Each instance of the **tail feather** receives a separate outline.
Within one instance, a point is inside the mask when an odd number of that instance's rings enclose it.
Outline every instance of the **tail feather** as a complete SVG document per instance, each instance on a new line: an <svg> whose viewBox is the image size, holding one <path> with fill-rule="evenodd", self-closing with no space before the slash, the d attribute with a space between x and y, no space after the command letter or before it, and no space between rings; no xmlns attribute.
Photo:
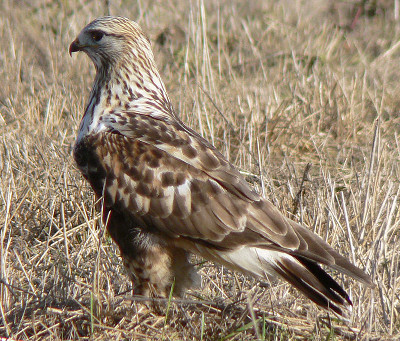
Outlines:
<svg viewBox="0 0 400 341"><path fill-rule="evenodd" d="M329 292L338 299L337 303L344 304L343 298L349 305L352 305L352 302L345 290L328 274L321 268L318 264L308 260L301 257L296 257L316 278L325 285L326 288L329 288Z"/></svg>
<svg viewBox="0 0 400 341"><path fill-rule="evenodd" d="M346 274L367 285L372 287L373 283L370 277L365 272L354 265L346 258L341 255L337 252L321 238L306 228L292 221L290 221L294 230L307 242L307 248L294 250L290 253L295 257L300 256L299 258L308 259L325 265ZM322 247L330 257L321 257L318 252ZM330 262L330 258L334 260Z"/></svg>
<svg viewBox="0 0 400 341"><path fill-rule="evenodd" d="M315 262L301 256L291 255L280 251L254 247L244 247L233 251L219 252L218 259L231 268L261 278L267 275L278 275L290 283L306 296L322 308L331 310L342 316L344 315L344 309L348 310L352 303L346 291L328 274Z"/></svg>
<svg viewBox="0 0 400 341"><path fill-rule="evenodd" d="M340 285L317 264L305 259L297 259L300 263L284 258L278 262L275 270L279 275L295 287L307 297L322 308L332 310L340 315L344 315L343 307L347 308L352 305L352 303L348 295Z"/></svg>
<svg viewBox="0 0 400 341"><path fill-rule="evenodd" d="M374 286L371 278L363 271L354 265L347 259L334 250L331 246L316 234L294 221L283 216L270 202L262 200L258 202L255 202L248 208L249 212L246 226L248 230L256 232L260 238L254 242L249 240L248 244L253 243L261 248L272 249L283 254L289 254L296 258L308 259L313 262L325 265L339 271L347 274L352 277L369 286ZM303 265L306 266L303 261Z"/></svg>

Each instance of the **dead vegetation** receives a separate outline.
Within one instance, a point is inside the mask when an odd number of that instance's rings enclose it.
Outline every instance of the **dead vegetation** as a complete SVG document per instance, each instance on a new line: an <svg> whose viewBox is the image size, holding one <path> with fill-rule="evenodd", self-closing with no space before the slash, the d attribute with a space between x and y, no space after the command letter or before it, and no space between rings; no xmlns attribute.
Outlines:
<svg viewBox="0 0 400 341"><path fill-rule="evenodd" d="M392 1L230 1L104 1L101 6L95 1L0 1L0 127L2 143L0 147L0 336L18 340L33 339L54 340L88 338L103 340L117 339L210 340L298 340L391 340L400 338L399 241L400 150L399 81L400 77L399 22L395 20ZM195 258L203 278L203 288L189 293L185 299L159 303L159 311L150 309L132 294L115 247L104 231L94 206L92 192L75 167L70 153L95 71L85 56L68 57L68 46L80 29L93 18L108 13L127 16L137 21L149 33L160 70L175 106L182 119L216 145L246 176L249 182L290 216L308 226L373 276L377 286L374 290L367 289L344 276L339 278L354 300L354 309L348 321L340 321L317 308L283 282L262 283Z"/></svg>

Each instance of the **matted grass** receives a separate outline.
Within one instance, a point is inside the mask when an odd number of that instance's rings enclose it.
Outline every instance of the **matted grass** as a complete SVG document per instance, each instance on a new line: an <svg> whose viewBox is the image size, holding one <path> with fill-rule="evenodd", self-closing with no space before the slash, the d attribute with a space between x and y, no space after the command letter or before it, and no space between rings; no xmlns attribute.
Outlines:
<svg viewBox="0 0 400 341"><path fill-rule="evenodd" d="M400 338L399 241L400 221L399 198L400 122L399 109L400 59L399 42L400 22L395 22L392 1L369 2L360 16L356 15L359 1L200 1L105 1L101 6L95 1L37 1L0 1L0 127L2 143L0 151L0 336L16 339L72 339L255 340L311 339L316 340L390 340ZM116 248L100 223L92 192L75 167L70 154L94 75L94 68L83 54L69 58L68 46L87 22L106 13L128 16L139 23L150 36L159 68L175 107L184 121L211 141L243 172L250 183L289 216L313 229L344 255L372 275L377 286L371 291L345 276L336 277L352 295L355 307L348 321L339 321L318 308L282 281L263 283L194 257L203 278L202 288L190 292L184 299L165 302L169 313L150 310L133 296Z"/></svg>

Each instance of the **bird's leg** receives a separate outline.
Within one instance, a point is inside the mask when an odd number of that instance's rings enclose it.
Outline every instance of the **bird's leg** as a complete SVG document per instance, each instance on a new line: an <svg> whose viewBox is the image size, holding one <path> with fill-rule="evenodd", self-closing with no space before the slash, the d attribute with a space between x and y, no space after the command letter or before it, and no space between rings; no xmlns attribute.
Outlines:
<svg viewBox="0 0 400 341"><path fill-rule="evenodd" d="M168 298L171 292L175 296L180 296L184 293L186 289L200 284L200 277L188 260L188 253L182 249L160 242L156 236L140 232L133 241L134 245L128 254L122 254L124 265L132 281L135 295L140 295L152 298L149 305L154 311L161 315L165 313L167 302L163 300L158 301L154 298Z"/></svg>
<svg viewBox="0 0 400 341"><path fill-rule="evenodd" d="M143 242L144 237L140 235L141 243L138 243L132 248L128 254L122 252L123 263L134 286L134 294L150 297L168 297L170 288L173 281L173 277L171 271L171 257L167 250L159 245L147 242Z"/></svg>
<svg viewBox="0 0 400 341"><path fill-rule="evenodd" d="M192 287L198 287L200 284L200 277L188 259L189 255L186 251L160 240L155 235L139 232L133 241L134 247L130 249L128 254L122 254L125 266L134 285L134 294L152 297L168 298L171 290L173 290L173 296L182 296L186 290Z"/></svg>
<svg viewBox="0 0 400 341"><path fill-rule="evenodd" d="M168 248L172 257L171 268L174 280L174 290L173 294L180 297L184 294L187 289L200 287L201 283L201 278L194 267L189 261L189 253L181 248L173 247Z"/></svg>
<svg viewBox="0 0 400 341"><path fill-rule="evenodd" d="M181 296L187 288L199 286L200 282L200 277L188 260L189 254L184 250L174 245L174 239L162 238L155 234L136 227L139 223L134 222L130 216L124 215L117 211L110 211L104 212L103 220L107 223L108 232L119 247L125 268L133 284L134 294L155 298L168 298L173 284L174 284L173 293L176 296Z"/></svg>

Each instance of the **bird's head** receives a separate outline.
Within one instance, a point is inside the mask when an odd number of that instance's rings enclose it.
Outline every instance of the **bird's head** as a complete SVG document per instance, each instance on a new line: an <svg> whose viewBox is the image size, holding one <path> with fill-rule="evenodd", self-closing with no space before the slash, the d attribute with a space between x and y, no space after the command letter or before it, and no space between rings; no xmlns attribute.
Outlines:
<svg viewBox="0 0 400 341"><path fill-rule="evenodd" d="M125 62L132 63L138 60L142 60L153 61L153 57L150 42L139 26L134 22L126 18L106 16L96 19L83 28L76 39L72 42L69 48L70 56L74 52L81 51L85 52L91 59L94 63L97 69L108 67Z"/></svg>
<svg viewBox="0 0 400 341"><path fill-rule="evenodd" d="M94 63L97 71L92 93L93 96L101 95L108 106L117 106L126 108L135 107L136 112L151 112L156 116L168 116L174 113L165 87L156 67L149 39L145 35L138 24L126 18L106 16L96 19L83 28L76 39L72 42L69 48L69 53L84 51Z"/></svg>

